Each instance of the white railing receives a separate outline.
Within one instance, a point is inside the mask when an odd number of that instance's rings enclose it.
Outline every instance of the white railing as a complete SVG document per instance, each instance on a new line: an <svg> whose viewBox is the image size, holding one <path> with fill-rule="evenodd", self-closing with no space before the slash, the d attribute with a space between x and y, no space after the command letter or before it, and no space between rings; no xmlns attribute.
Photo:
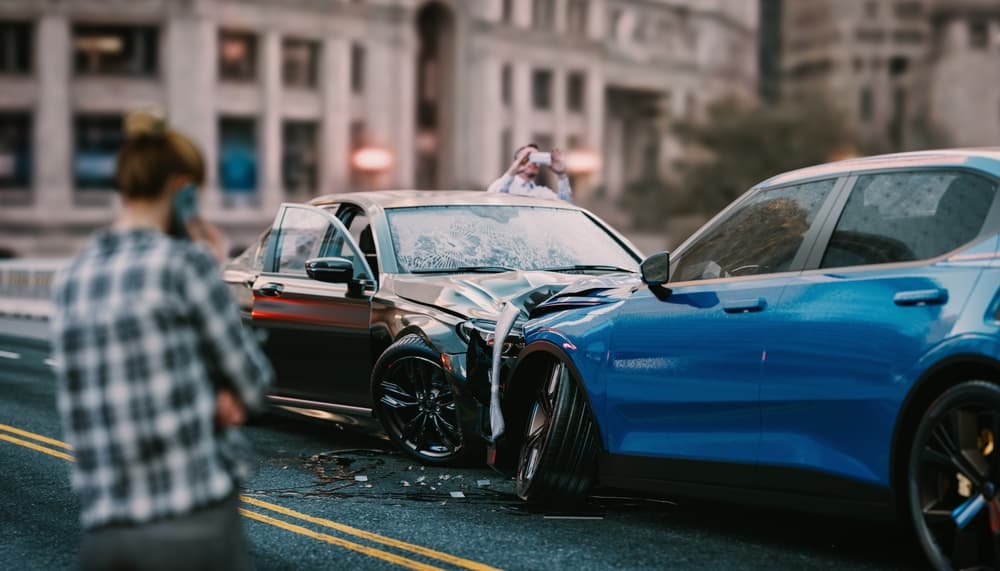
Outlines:
<svg viewBox="0 0 1000 571"><path fill-rule="evenodd" d="M51 259L17 259L0 261L0 317L29 319L34 320L47 320L51 312L51 288L55 273L69 260L61 258Z"/></svg>

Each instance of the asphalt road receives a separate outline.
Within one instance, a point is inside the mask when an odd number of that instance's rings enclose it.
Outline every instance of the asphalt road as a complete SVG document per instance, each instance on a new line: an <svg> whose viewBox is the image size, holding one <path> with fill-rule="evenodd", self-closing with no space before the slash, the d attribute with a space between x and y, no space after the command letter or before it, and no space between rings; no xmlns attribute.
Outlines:
<svg viewBox="0 0 1000 571"><path fill-rule="evenodd" d="M259 470L246 484L241 504L258 569L543 569L603 570L614 569L916 569L924 565L918 545L901 531L884 524L694 501L616 497L602 490L576 512L553 514L529 509L514 497L512 483L486 469L424 468L393 451L386 440L342 430L330 424L274 414L246 430L259 455ZM71 569L78 545L77 507L68 483L69 451L62 447L54 402L54 380L47 360L47 345L0 334L0 557L0 567L12 569Z"/></svg>

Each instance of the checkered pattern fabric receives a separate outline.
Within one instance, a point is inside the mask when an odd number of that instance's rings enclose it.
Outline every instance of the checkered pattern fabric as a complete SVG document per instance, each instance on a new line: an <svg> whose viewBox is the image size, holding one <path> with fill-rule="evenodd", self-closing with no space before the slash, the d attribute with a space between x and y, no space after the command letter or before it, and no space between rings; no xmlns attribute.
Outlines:
<svg viewBox="0 0 1000 571"><path fill-rule="evenodd" d="M120 523L141 523L187 512L222 499L233 491L239 470L237 451L247 446L235 429L217 430L214 421L216 388L228 387L251 409L259 407L272 377L271 366L246 328L210 253L190 242L171 239L157 231L137 229L100 231L57 278L54 289L53 349L59 385L57 401L67 441L73 446L72 483L81 500L81 520L85 529Z"/></svg>

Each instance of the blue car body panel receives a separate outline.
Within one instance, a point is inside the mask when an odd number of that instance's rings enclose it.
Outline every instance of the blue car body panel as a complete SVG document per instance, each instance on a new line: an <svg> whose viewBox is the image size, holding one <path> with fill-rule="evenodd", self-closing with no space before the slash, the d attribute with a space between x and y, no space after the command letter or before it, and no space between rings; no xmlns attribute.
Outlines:
<svg viewBox="0 0 1000 571"><path fill-rule="evenodd" d="M575 295L594 298L596 305L546 313L527 322L523 335L528 348L545 350L571 364L587 394L602 440L605 464L640 459L643 470L662 459L669 468L657 474L634 473L636 480L693 481L696 473L676 469L686 463L733 467L740 485L781 492L838 495L888 504L892 489L901 418L913 393L936 372L951 363L982 363L1000 372L1000 237L997 233L1000 200L995 200L979 237L955 251L927 260L822 269L814 250L824 247L858 172L874 167L879 172L912 162L916 169L946 168L973 171L995 181L1000 175L1000 154L950 152L913 158L897 157L830 170L810 169L765 181L757 189L824 176L849 181L836 187L844 193L832 210L825 239L820 230L809 236L812 265L777 274L671 283L667 295L639 283L633 288L595 289ZM729 480L709 475L701 483L715 484Z"/></svg>

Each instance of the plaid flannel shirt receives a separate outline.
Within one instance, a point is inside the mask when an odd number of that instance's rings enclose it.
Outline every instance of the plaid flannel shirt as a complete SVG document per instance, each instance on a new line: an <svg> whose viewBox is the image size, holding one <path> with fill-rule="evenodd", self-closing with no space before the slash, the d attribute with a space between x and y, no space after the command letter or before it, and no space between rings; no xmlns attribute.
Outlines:
<svg viewBox="0 0 1000 571"><path fill-rule="evenodd" d="M66 438L73 447L76 460L72 467L72 483L81 500L81 521L84 528L145 522L185 513L222 499L235 490L239 451L247 446L235 429L218 430L214 422L216 389L230 388L250 410L260 406L272 377L271 366L245 326L210 253L190 242L175 240L152 230L108 230L98 233L58 277L54 289L54 310L51 324L54 357L58 379L57 401Z"/></svg>

